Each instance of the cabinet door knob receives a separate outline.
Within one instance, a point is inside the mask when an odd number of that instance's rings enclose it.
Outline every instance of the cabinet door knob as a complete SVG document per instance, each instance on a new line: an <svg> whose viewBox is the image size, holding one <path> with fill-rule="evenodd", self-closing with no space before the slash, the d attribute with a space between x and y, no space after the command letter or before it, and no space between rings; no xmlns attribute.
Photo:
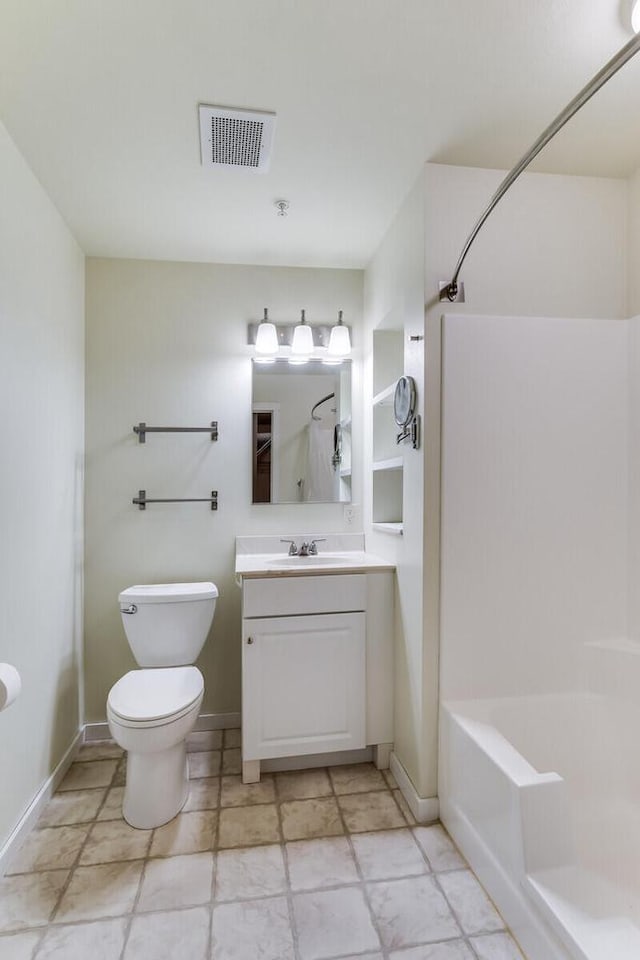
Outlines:
<svg viewBox="0 0 640 960"><path fill-rule="evenodd" d="M250 637L247 639L247 643L249 644L253 644L253 642L254 642L252 637Z"/></svg>

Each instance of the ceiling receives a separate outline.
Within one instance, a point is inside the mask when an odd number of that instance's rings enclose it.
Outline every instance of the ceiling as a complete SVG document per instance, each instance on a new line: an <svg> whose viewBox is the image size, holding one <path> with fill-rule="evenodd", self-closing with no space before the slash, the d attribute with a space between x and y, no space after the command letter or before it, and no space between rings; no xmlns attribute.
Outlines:
<svg viewBox="0 0 640 960"><path fill-rule="evenodd" d="M360 267L367 263L424 161L509 168L571 97L631 35L625 22L626 0L184 0L0 0L0 118L88 255L267 264ZM535 170L624 177L640 166L640 59L638 55L541 154ZM207 170L199 164L198 102L275 111L277 119L271 167L265 175L240 170ZM273 204L280 197L290 201L289 217L277 218Z"/></svg>

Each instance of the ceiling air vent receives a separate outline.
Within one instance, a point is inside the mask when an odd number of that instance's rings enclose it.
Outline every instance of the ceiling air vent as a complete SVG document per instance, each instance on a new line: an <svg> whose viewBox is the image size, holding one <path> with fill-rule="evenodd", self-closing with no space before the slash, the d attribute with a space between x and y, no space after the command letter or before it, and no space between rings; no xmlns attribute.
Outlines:
<svg viewBox="0 0 640 960"><path fill-rule="evenodd" d="M263 172L268 169L275 121L275 113L257 111L239 110L201 104L199 108L200 124L201 154L203 166L238 168Z"/></svg>

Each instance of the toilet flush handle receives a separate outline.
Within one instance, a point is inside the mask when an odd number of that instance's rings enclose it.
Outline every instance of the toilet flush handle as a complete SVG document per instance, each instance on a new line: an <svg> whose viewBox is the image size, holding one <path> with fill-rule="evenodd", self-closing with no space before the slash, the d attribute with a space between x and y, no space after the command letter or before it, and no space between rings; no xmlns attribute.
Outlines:
<svg viewBox="0 0 640 960"><path fill-rule="evenodd" d="M137 609L138 609L136 605L132 603L125 607L121 607L121 613L131 615L137 613Z"/></svg>

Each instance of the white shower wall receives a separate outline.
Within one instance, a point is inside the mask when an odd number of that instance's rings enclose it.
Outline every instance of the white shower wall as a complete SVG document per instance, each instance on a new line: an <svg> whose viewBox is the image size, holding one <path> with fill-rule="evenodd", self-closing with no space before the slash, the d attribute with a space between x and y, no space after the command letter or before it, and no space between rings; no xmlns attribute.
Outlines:
<svg viewBox="0 0 640 960"><path fill-rule="evenodd" d="M640 321L460 316L444 319L443 346L441 726L440 791L442 817L533 960L636 958L640 947L637 808L640 801L640 766L634 744L640 698L640 647L637 624L639 542Z"/></svg>

